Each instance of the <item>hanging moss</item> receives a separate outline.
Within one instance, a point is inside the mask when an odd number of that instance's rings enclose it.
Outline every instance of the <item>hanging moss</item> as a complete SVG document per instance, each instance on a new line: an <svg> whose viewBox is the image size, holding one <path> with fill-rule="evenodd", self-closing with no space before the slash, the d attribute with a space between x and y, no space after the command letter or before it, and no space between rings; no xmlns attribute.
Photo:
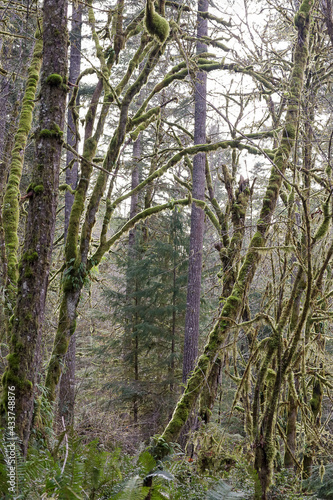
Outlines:
<svg viewBox="0 0 333 500"><path fill-rule="evenodd" d="M161 44L165 42L169 35L170 27L168 21L163 17L156 13L154 6L154 0L147 0L146 4L146 8L144 22L147 32L156 38Z"/></svg>

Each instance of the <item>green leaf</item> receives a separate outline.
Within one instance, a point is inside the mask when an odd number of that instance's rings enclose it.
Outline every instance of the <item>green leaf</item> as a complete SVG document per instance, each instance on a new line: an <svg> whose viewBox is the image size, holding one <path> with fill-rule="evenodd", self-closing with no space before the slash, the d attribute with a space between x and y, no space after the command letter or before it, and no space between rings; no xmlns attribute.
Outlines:
<svg viewBox="0 0 333 500"><path fill-rule="evenodd" d="M207 492L207 500L232 500L237 498L242 499L246 498L246 494L243 492L233 492L231 487L226 483L224 481L220 480L212 489Z"/></svg>
<svg viewBox="0 0 333 500"><path fill-rule="evenodd" d="M152 455L146 450L141 453L139 457L138 462L141 466L146 474L149 474L156 466L156 462Z"/></svg>
<svg viewBox="0 0 333 500"><path fill-rule="evenodd" d="M172 474L165 470L157 470L147 475L147 477L159 477L168 481L172 481L176 479L174 477Z"/></svg>
<svg viewBox="0 0 333 500"><path fill-rule="evenodd" d="M115 498L118 500L144 500L147 495L148 495L150 488L142 486L142 481L138 475L134 477L129 479L126 484L125 489Z"/></svg>

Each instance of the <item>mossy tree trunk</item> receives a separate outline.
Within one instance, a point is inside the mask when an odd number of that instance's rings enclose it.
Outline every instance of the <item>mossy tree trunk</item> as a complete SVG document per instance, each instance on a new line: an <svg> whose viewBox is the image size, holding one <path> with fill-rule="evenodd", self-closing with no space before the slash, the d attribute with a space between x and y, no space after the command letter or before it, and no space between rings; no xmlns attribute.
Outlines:
<svg viewBox="0 0 333 500"><path fill-rule="evenodd" d="M253 187L250 189L247 181L243 186L241 180L238 189L234 190L233 179L226 164L222 166L224 183L228 196L228 201L224 212L215 197L213 187L208 161L206 162L206 179L210 201L215 212L218 224L218 232L219 242L214 246L219 252L222 266L220 273L222 280L222 289L220 297L221 306L231 293L236 280L238 269L238 263L245 233L245 217L249 201ZM206 425L210 420L220 382L222 369L222 358L219 354L214 362L207 381L207 386L208 390L202 392L200 399L199 415ZM233 231L231 239L229 237L229 219L231 219ZM232 166L232 170L235 174L237 170L237 166L234 161ZM232 153L234 159L236 155L235 149Z"/></svg>
<svg viewBox="0 0 333 500"><path fill-rule="evenodd" d="M33 52L33 56L28 71L28 76L24 93L17 131L14 138L14 142L9 163L9 174L3 201L3 221L6 261L6 281L5 306L7 314L7 320L13 314L16 298L18 278L18 258L19 240L18 236L19 218L20 188L26 144L31 129L35 95L39 78L42 60L42 50L43 46L42 35L38 29L36 35L36 40ZM8 136L7 147L12 144L11 138Z"/></svg>
<svg viewBox="0 0 333 500"><path fill-rule="evenodd" d="M75 332L71 337L65 359L65 366L60 380L59 389L58 414L59 418L64 417L66 427L74 424L75 386L75 375L76 339ZM81 36L82 14L82 5L78 4L77 9L73 3L72 22L70 37L71 45L70 52L69 75L69 81L73 84L75 84L80 75L81 53ZM77 151L79 139L77 130L77 126L75 122L78 117L76 117L77 112L76 107L79 103L77 98L73 103L73 107L68 109L67 120L67 143ZM73 153L67 150L66 161L67 165L74 162L72 167L66 169L66 184L70 186L75 191L78 179L78 162ZM64 239L66 242L70 214L75 196L66 189L65 196L65 214Z"/></svg>
<svg viewBox="0 0 333 500"><path fill-rule="evenodd" d="M0 170L0 261L1 265L0 288L2 290L6 290L8 278L8 268L6 250L5 235L3 215L5 188L6 179L8 178L10 167L10 158L13 147L18 124L18 101L15 107L11 112L10 117L10 122L6 128L6 134L4 134L4 142L1 153ZM10 312L6 304L5 294L3 292L0 304L0 323L2 326L0 337L1 341L8 344L8 336Z"/></svg>
<svg viewBox="0 0 333 500"><path fill-rule="evenodd" d="M43 55L39 115L35 136L35 158L31 184L28 189L29 199L28 213L26 225L23 254L20 261L17 298L13 315L11 319L11 342L7 368L3 378L4 393L1 412L6 413L7 406L8 386L15 386L16 400L16 431L22 442L23 453L26 455L30 435L33 411L34 393L41 360L41 349L42 329L55 223L58 192L60 159L62 147L62 132L64 125L67 85L67 0L45 0L43 12Z"/></svg>

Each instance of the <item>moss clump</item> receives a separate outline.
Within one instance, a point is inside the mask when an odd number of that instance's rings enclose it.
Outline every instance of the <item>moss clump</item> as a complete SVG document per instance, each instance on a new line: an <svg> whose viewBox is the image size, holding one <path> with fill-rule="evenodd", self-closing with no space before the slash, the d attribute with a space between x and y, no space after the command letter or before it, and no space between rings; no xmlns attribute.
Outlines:
<svg viewBox="0 0 333 500"><path fill-rule="evenodd" d="M261 233L258 231L257 231L252 238L251 245L253 247L260 247L264 246L265 243ZM259 224L260 221L258 221L258 226Z"/></svg>
<svg viewBox="0 0 333 500"><path fill-rule="evenodd" d="M38 194L44 191L44 188L42 184L38 184L38 185L34 183L30 183L27 189L27 193L35 192L33 193Z"/></svg>
<svg viewBox="0 0 333 500"><path fill-rule="evenodd" d="M46 83L51 86L59 86L63 83L63 79L61 76L61 75L55 73L50 75L46 78Z"/></svg>
<svg viewBox="0 0 333 500"><path fill-rule="evenodd" d="M290 123L289 123L285 125L284 134L284 136L289 138L290 139L295 139L296 135L295 127Z"/></svg>
<svg viewBox="0 0 333 500"><path fill-rule="evenodd" d="M66 184L61 184L59 187L59 191L67 191L71 193L73 196L75 193L75 191L70 185Z"/></svg>
<svg viewBox="0 0 333 500"><path fill-rule="evenodd" d="M39 137L46 138L54 138L61 139L63 135L63 131L60 128L56 123L53 123L51 129L42 129L39 133Z"/></svg>
<svg viewBox="0 0 333 500"><path fill-rule="evenodd" d="M13 353L8 355L6 357L10 366L12 370L16 371L18 370L20 365L20 361L17 355Z"/></svg>
<svg viewBox="0 0 333 500"><path fill-rule="evenodd" d="M41 183L40 185L36 185L33 190L34 190L35 193L38 194L42 193L44 191L44 187Z"/></svg>
<svg viewBox="0 0 333 500"><path fill-rule="evenodd" d="M84 144L83 157L89 161L91 161L93 156L94 156L96 151L97 143L96 139L93 137L91 137L87 139Z"/></svg>
<svg viewBox="0 0 333 500"><path fill-rule="evenodd" d="M30 262L34 262L34 261L38 260L38 253L36 251L30 252L32 251L26 251L22 256L22 261Z"/></svg>
<svg viewBox="0 0 333 500"><path fill-rule="evenodd" d="M146 12L144 22L147 32L156 38L161 44L165 42L169 34L170 29L168 21L160 15L156 13L154 6L154 0L147 0L146 7Z"/></svg>
<svg viewBox="0 0 333 500"><path fill-rule="evenodd" d="M40 138L41 137L48 138L53 137L54 133L50 130L46 129L42 129L39 133Z"/></svg>
<svg viewBox="0 0 333 500"><path fill-rule="evenodd" d="M312 0L304 0L301 5L298 12L295 16L294 21L296 27L299 28L303 28L308 19L308 18L312 4Z"/></svg>

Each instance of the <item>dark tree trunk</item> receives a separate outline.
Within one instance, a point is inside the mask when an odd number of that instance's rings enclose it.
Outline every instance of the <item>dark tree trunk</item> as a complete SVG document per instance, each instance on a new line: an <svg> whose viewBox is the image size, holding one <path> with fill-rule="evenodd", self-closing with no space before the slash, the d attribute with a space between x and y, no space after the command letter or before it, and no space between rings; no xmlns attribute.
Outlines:
<svg viewBox="0 0 333 500"><path fill-rule="evenodd" d="M126 341L127 345L131 345L131 352L128 356L133 359L133 369L130 369L133 373L135 388L133 399L133 418L135 425L138 421L138 400L136 392L138 388L139 378L139 357L138 359L139 341L138 334L133 335L138 320L137 315L130 314L128 321L128 333L125 338L130 337L130 342ZM131 189L134 189L139 183L139 162L141 154L141 137L140 135L133 145L133 164L131 185ZM135 228L129 232L128 255L129 266L133 267L133 263L137 258L135 246L137 229ZM132 276L127 276L126 292L128 301L133 302L132 294L134 290L137 291L138 287L137 283L132 281ZM134 193L131 197L130 218L133 218L138 212L138 193ZM134 301L137 306L137 297L135 297Z"/></svg>
<svg viewBox="0 0 333 500"><path fill-rule="evenodd" d="M29 203L23 253L20 264L17 301L12 321L12 333L8 366L3 378L4 394L2 410L6 412L8 401L8 387L14 386L16 399L16 431L22 442L23 455L26 456L31 429L35 387L39 370L41 354L40 350L45 304L55 225L59 179L59 169L62 146L61 141L64 124L66 100L67 56L67 0L45 0L43 11L43 55L39 119L35 134L35 158L32 182L28 189Z"/></svg>
<svg viewBox="0 0 333 500"><path fill-rule="evenodd" d="M64 417L66 427L74 424L75 385L75 368L76 342L75 331L70 338L67 353L65 359L65 366L60 380L58 412L59 418ZM81 35L82 13L82 7L79 3L77 10L73 4L72 25L70 37L71 41L69 77L69 81L74 84L79 76L80 72L81 52ZM67 118L68 123L67 136L67 143L77 151L78 149L78 139L75 128L72 111L69 108ZM64 238L66 241L70 214L75 196L68 191L65 192L65 215ZM75 189L78 181L78 163L75 161L72 168L66 170L66 183ZM74 158L74 154L67 150L67 156L66 160L67 166Z"/></svg>
<svg viewBox="0 0 333 500"><path fill-rule="evenodd" d="M194 368L198 352L199 324L201 283L203 239L204 227L204 211L192 203L191 221L190 244L189 269L187 296L187 305L185 321L185 333L183 367L183 382L185 383L190 373ZM195 120L194 141L195 145L206 143L206 88L207 76L205 72L200 72L196 74L195 91ZM199 153L194 157L193 164L193 187L192 194L194 198L203 200L205 195L205 153ZM208 35L208 28L207 19L200 18L200 12L208 12L208 0L198 0L198 16L197 37L201 38ZM197 43L197 54L207 51L207 46L199 41Z"/></svg>

